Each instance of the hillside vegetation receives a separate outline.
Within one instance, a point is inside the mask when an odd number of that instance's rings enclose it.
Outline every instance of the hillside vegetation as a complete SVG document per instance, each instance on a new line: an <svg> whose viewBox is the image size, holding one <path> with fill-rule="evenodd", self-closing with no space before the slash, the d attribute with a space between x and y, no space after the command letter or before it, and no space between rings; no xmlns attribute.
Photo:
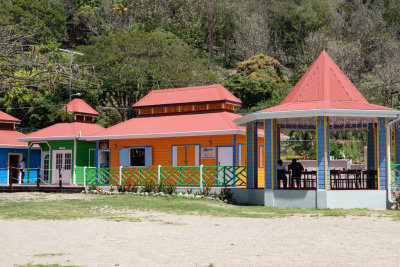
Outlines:
<svg viewBox="0 0 400 267"><path fill-rule="evenodd" d="M244 101L242 113L257 110L278 104L324 48L352 81L372 103L396 107L400 105L398 98L400 86L400 0L152 0L0 0L0 109L22 120L21 126L26 131L42 128L61 120L60 108L69 101L69 87L72 94L81 93L84 100L100 112L99 125L108 126L135 116L129 106L153 89L160 89L220 83ZM58 48L73 50L84 54L74 56L70 65L70 54Z"/></svg>

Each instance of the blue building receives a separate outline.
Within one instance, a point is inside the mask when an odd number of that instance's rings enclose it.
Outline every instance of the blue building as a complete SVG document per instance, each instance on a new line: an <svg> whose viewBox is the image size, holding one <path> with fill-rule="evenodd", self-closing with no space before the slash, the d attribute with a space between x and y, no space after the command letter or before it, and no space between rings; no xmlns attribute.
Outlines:
<svg viewBox="0 0 400 267"><path fill-rule="evenodd" d="M28 161L30 161L30 166L40 167L41 163L41 152L39 147L33 147L28 154L28 143L18 141L15 139L25 137L25 135L15 130L15 125L19 124L21 121L5 113L0 111L0 185L8 185L11 180L15 185L21 182L22 173L19 169L20 163L24 157L26 160L23 183L35 183L37 179L37 169L27 169Z"/></svg>

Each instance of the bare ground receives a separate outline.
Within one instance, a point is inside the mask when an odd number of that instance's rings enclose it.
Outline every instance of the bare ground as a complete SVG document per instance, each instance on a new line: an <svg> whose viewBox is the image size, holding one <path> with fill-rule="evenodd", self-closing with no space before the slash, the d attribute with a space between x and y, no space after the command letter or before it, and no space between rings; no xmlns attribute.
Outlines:
<svg viewBox="0 0 400 267"><path fill-rule="evenodd" d="M400 246L400 223L387 217L368 216L362 217L350 217L295 216L271 219L239 218L226 218L186 215L177 215L154 212L134 212L131 221L110 221L98 219L86 219L65 221L39 220L35 221L25 220L0 220L0 266L13 266L17 264L53 264L87 266L207 266L211 264L215 266L335 266L396 266L399 262L395 260Z"/></svg>

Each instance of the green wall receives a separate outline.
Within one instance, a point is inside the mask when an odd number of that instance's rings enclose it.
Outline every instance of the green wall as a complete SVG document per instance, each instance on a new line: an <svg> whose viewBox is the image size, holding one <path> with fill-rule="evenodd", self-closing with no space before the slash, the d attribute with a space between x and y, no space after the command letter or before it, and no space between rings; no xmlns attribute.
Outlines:
<svg viewBox="0 0 400 267"><path fill-rule="evenodd" d="M81 182L79 178L82 174L78 171L82 168L77 167L89 166L89 149L96 149L96 141L80 141L78 140L76 144L77 151L76 152L76 163L77 169L76 173L77 179L77 183ZM53 153L54 150L72 150L72 163L74 162L74 140L49 140L48 143L51 147ZM49 151L49 147L44 143L37 144L41 147L42 151ZM52 169L53 163L53 156L51 152L50 157L50 168ZM73 181L74 165L72 164L71 175L71 184ZM92 152L91 161L93 167L95 160L92 156L96 154ZM50 183L52 180L52 170L50 171ZM36 142L28 142L31 144Z"/></svg>

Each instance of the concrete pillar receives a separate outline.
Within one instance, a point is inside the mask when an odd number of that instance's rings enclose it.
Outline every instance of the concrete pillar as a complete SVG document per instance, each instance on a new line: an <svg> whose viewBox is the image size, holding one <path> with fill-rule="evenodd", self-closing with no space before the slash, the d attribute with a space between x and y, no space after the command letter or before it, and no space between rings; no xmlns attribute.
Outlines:
<svg viewBox="0 0 400 267"><path fill-rule="evenodd" d="M278 143L278 138L279 131L277 125L276 119L269 119L264 121L264 155L265 185L265 189L275 189L277 186L276 168L278 157L278 151L277 147Z"/></svg>
<svg viewBox="0 0 400 267"><path fill-rule="evenodd" d="M325 116L320 116L316 118L316 122L317 156L317 190L329 190L330 188L329 160L329 118Z"/></svg>
<svg viewBox="0 0 400 267"><path fill-rule="evenodd" d="M257 137L258 139L257 123L255 122L250 122L252 123L247 123L246 127L247 149L247 187L248 189L257 188L258 182L258 162L257 158L258 154L258 150Z"/></svg>
<svg viewBox="0 0 400 267"><path fill-rule="evenodd" d="M386 146L387 142L386 138L387 124L387 119L385 118L378 118L377 133L377 159L378 181L378 190L386 190L387 188L387 179L388 179L387 175L388 173L386 169L387 169L386 161L387 157L386 151L387 147Z"/></svg>

